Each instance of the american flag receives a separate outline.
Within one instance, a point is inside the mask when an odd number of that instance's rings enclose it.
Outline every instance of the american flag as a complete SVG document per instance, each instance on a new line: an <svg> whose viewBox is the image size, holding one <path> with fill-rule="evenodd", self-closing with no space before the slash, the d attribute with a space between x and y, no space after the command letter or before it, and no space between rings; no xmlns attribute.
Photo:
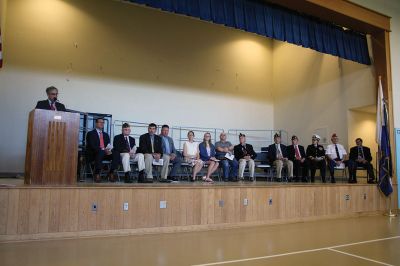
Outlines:
<svg viewBox="0 0 400 266"><path fill-rule="evenodd" d="M1 32L1 28L0 30L0 67L1 69L3 64L2 49L2 43Z"/></svg>

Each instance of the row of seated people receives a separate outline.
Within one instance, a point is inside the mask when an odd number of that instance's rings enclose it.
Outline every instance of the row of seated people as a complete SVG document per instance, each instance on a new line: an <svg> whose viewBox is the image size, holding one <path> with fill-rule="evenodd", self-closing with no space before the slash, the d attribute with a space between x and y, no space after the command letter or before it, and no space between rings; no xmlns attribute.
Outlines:
<svg viewBox="0 0 400 266"><path fill-rule="evenodd" d="M348 183L357 183L356 173L358 168L366 169L368 173L368 183L375 183L375 174L371 163L372 159L370 148L363 146L363 140L360 138L355 139L356 145L350 149L350 154L348 155L343 145L339 144L339 138L335 132L331 137L332 144L328 145L326 150L319 143L321 137L316 134L312 136L312 144L308 145L306 151L303 146L299 144L298 136L292 136L292 145L286 146L280 143L281 139L279 134L274 134L274 144L270 145L268 151L268 156L269 160L276 168L278 181L282 181L281 172L283 167L287 167L288 176L289 180L300 181L307 182L308 171L310 170L310 176L311 182L315 182L315 174L317 169L320 169L321 179L324 184L326 181L326 169L328 166L331 183L336 183L334 173L336 168L343 169L348 166L349 174Z"/></svg>
<svg viewBox="0 0 400 266"><path fill-rule="evenodd" d="M233 146L227 139L226 133L222 132L219 141L212 145L210 133L205 133L203 140L200 144L194 140L195 135L193 131L187 133L188 140L183 143L183 158L179 157L172 138L168 136L169 132L169 125L162 125L160 136L156 135L157 126L153 123L149 124L147 133L140 136L138 149L136 146L135 139L130 136L131 130L129 123L122 124L122 134L116 135L113 142L114 148L110 144L110 137L103 130L104 120L99 117L96 121L96 128L87 134L87 151L89 156L94 162L95 168L94 173L96 182L100 182L100 172L103 160L107 159L112 161L108 178L112 182L117 181L114 173L121 163L125 174L125 182L131 183L132 179L129 174L131 170L131 160L137 162L139 171L138 182L143 183L153 183L153 162L161 162L161 180L165 182L177 181L177 172L183 161L193 167L191 181L195 181L199 172L207 165L207 173L201 179L206 182L213 182L212 175L221 164L223 171L223 181L234 181L243 180L245 169L248 165L250 180L254 181L255 164L254 160L257 156L252 146L246 143L246 137L243 133L239 135L239 145ZM312 143L305 152L304 147L298 144L297 136L292 136L292 145L288 146L281 144L281 138L279 134L274 134L274 143L268 147L268 162L275 167L278 183L282 180L282 167L287 167L288 180L307 182L309 169L311 174L311 182L314 182L316 169L320 169L322 181L326 182L325 176L327 160L331 176L331 182L335 183L334 172L335 166L348 165L350 174L349 183L356 183L356 173L357 167L363 167L368 171L370 184L374 179L374 174L371 162L372 158L369 147L363 147L361 138L356 140L357 146L351 149L349 161L345 158L347 154L343 146L338 143L338 138L335 133L332 137L332 144L328 146L326 152L323 146L318 144L320 137L313 134ZM172 164L171 170L169 171L170 164Z"/></svg>
<svg viewBox="0 0 400 266"><path fill-rule="evenodd" d="M108 180L115 183L116 179L115 172L121 163L125 174L125 183L131 183L132 179L130 175L131 167L131 161L137 162L139 172L138 179L138 183L149 183L153 182L153 166L154 162L161 162L161 180L165 182L170 182L177 181L177 172L181 165L182 161L188 164L193 168L191 181L195 181L197 175L206 164L207 166L207 172L202 178L203 181L212 183L212 175L218 168L221 164L223 168L224 181L237 181L243 177L246 164L248 161L250 173L250 179L254 181L254 160L257 155L252 146L245 143L246 139L245 135L241 134L240 139L241 144L234 147L230 142L226 141L226 134L222 132L220 136L221 140L214 145L211 141L211 134L207 132L204 136L203 142L199 143L194 140L195 135L193 131L188 132L188 139L183 146L183 158L179 157L172 138L168 136L169 132L169 125L162 126L160 135L156 135L157 125L153 123L149 124L148 129L148 133L141 135L139 139L139 147L136 147L136 143L134 138L130 136L131 132L131 126L127 123L122 124L122 133L114 137L113 144L113 148L110 144L110 138L108 134L103 131L104 125L104 120L98 117L95 121L95 129L87 133L86 139L87 147L86 146L88 160L94 163L94 178L95 182L101 182L100 173L103 166L102 163L105 160L111 160L110 170L108 174ZM234 158L226 158L227 153L233 153L234 150ZM172 166L170 171L169 169L170 163Z"/></svg>
<svg viewBox="0 0 400 266"><path fill-rule="evenodd" d="M109 179L115 182L115 176L113 172L122 163L125 173L125 182L131 182L129 175L131 158L138 163L139 173L139 182L153 182L152 167L153 160L158 161L162 158L163 164L161 175L162 180L174 181L182 160L177 154L173 141L168 135L169 127L163 125L160 137L156 135L156 124L149 124L148 133L141 136L139 142L140 148L136 150L135 139L129 136L130 132L130 126L125 124L122 129L122 134L115 136L113 149L106 149L111 140L107 133L103 132L104 119L96 119L96 129L87 134L87 146L88 154L95 163L95 181L100 182L100 171L103 159L112 159L112 164ZM332 143L325 150L323 146L318 144L320 139L319 135L313 135L312 142L305 151L304 147L298 144L298 137L292 136L292 145L287 147L280 143L281 137L277 133L274 137L274 143L268 147L268 155L269 163L276 167L277 181L282 181L282 168L287 166L288 180L306 181L310 169L311 182L314 182L316 168L320 169L322 181L326 183L325 174L328 165L331 181L335 182L334 173L335 167L343 165L349 168L349 183L357 183L356 174L358 166L368 170L368 183L373 183L375 179L374 171L371 163L372 157L369 148L362 145L362 138L356 138L356 146L351 148L349 157L343 145L339 144L337 135L333 134L331 139ZM250 174L250 179L254 179L254 160L256 156L252 146L246 143L246 138L242 133L239 137L240 143L234 147L230 142L226 141L226 133L221 133L220 140L213 145L211 141L211 134L205 133L203 142L199 144L194 141L194 132L188 132L188 141L184 143L183 160L193 166L192 181L206 163L208 167L208 172L202 179L207 182L212 182L211 175L222 164L224 181L241 179L247 163ZM58 89L52 85L46 89L47 99L37 103L36 108L59 111L66 111L65 106L58 101ZM234 153L234 158L226 159L226 153ZM168 173L169 163L173 163L172 170Z"/></svg>

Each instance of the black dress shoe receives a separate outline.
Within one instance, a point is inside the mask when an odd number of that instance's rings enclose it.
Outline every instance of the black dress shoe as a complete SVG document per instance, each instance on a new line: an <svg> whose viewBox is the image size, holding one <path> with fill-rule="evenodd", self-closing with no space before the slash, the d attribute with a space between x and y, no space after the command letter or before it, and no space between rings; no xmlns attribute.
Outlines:
<svg viewBox="0 0 400 266"><path fill-rule="evenodd" d="M238 182L238 179L236 178L230 178L229 181L232 182Z"/></svg>
<svg viewBox="0 0 400 266"><path fill-rule="evenodd" d="M144 170L140 171L139 170L138 179L139 180L143 180L144 178Z"/></svg>
<svg viewBox="0 0 400 266"><path fill-rule="evenodd" d="M142 179L138 180L138 183L153 183L153 180L149 179Z"/></svg>
<svg viewBox="0 0 400 266"><path fill-rule="evenodd" d="M375 184L375 181L372 179L370 179L366 182L369 184Z"/></svg>
<svg viewBox="0 0 400 266"><path fill-rule="evenodd" d="M167 179L171 181L171 182L175 182L179 181L177 178L173 177L168 177Z"/></svg>
<svg viewBox="0 0 400 266"><path fill-rule="evenodd" d="M336 183L335 179L333 177L331 180L331 183Z"/></svg>
<svg viewBox="0 0 400 266"><path fill-rule="evenodd" d="M124 182L125 183L133 183L133 179L131 178L129 174L127 175L125 175Z"/></svg>
<svg viewBox="0 0 400 266"><path fill-rule="evenodd" d="M95 174L95 177L94 182L99 183L101 182L101 178L99 174Z"/></svg>
<svg viewBox="0 0 400 266"><path fill-rule="evenodd" d="M160 182L163 183L171 183L172 181L173 180L165 179L161 179Z"/></svg>
<svg viewBox="0 0 400 266"><path fill-rule="evenodd" d="M276 182L282 182L282 178L280 178L278 179L277 177Z"/></svg>

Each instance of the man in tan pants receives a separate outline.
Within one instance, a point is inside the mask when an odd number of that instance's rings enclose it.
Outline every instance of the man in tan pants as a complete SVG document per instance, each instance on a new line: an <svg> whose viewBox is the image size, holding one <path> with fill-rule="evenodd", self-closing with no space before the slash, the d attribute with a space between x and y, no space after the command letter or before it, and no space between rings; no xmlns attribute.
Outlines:
<svg viewBox="0 0 400 266"><path fill-rule="evenodd" d="M152 183L153 181L152 169L153 165L153 161L158 162L162 157L162 140L160 136L156 135L157 125L151 122L148 127L148 133L141 135L139 141L139 147L140 152L144 154L145 168L147 179L143 178L138 180L139 183Z"/></svg>
<svg viewBox="0 0 400 266"><path fill-rule="evenodd" d="M162 158L163 160L163 164L161 174L161 182L174 182L178 181L177 176L177 171L180 167L182 161L180 157L181 156L177 156L177 152L172 138L168 136L169 132L169 125L162 125L161 132L160 136L162 140L163 154ZM169 174L169 164L172 163L172 168Z"/></svg>
<svg viewBox="0 0 400 266"><path fill-rule="evenodd" d="M274 136L274 143L269 146L268 151L268 157L271 164L276 168L277 178L277 182L281 182L282 181L281 172L283 167L287 167L288 175L288 181L292 181L291 180L293 176L293 162L289 160L288 161L287 148L285 145L281 144L281 137L277 132Z"/></svg>
<svg viewBox="0 0 400 266"><path fill-rule="evenodd" d="M244 176L244 171L246 167L247 162L248 163L249 173L249 179L250 181L254 181L254 176L255 164L254 160L257 156L256 152L254 150L252 145L246 143L246 136L240 132L239 137L240 144L236 145L234 148L234 154L237 161L238 159L239 165L239 179L242 180L244 179L243 174Z"/></svg>

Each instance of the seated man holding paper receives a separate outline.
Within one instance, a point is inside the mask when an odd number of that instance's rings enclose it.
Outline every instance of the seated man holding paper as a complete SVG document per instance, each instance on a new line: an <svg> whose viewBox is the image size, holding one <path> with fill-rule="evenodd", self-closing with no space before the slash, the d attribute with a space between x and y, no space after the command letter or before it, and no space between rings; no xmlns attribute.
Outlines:
<svg viewBox="0 0 400 266"><path fill-rule="evenodd" d="M94 181L98 183L101 182L100 176L100 172L102 168L102 160L112 160L112 147L110 143L110 138L108 134L103 131L104 125L104 118L97 118L95 121L95 129L87 133L86 137L87 145L87 155L90 162L94 161L95 170L94 171ZM112 161L110 171L107 177L111 182L115 182L116 180L114 173L114 169L116 169L118 165L118 162Z"/></svg>
<svg viewBox="0 0 400 266"><path fill-rule="evenodd" d="M163 152L162 144L162 140L160 136L156 135L157 125L151 122L148 127L148 133L141 135L139 140L139 144L140 152L144 154L145 166L147 176L146 179L139 179L138 182L141 183L152 183L153 181L152 169L153 165L157 165L162 166L163 164L162 156Z"/></svg>
<svg viewBox="0 0 400 266"><path fill-rule="evenodd" d="M320 169L321 178L323 183L327 182L325 178L326 174L326 170L325 151L324 147L320 144L319 146L320 136L315 134L312 137L312 144L307 146L306 153L307 161L308 169L309 167L311 173L310 178L311 176L311 182L315 182L315 177L316 169Z"/></svg>
<svg viewBox="0 0 400 266"><path fill-rule="evenodd" d="M131 167L130 166L130 160L132 159L133 161L138 163L139 176L138 179L143 181L145 165L144 160L144 155L141 153L136 153L135 139L130 136L131 130L130 126L127 122L122 125L122 134L116 135L113 140L114 148L112 152L113 154L113 162L118 162L118 164L122 162L123 170L125 174L124 183L132 183L132 179L130 176Z"/></svg>
<svg viewBox="0 0 400 266"><path fill-rule="evenodd" d="M166 182L175 182L179 180L176 178L178 169L180 168L182 161L174 145L174 142L172 138L168 136L169 134L169 125L162 125L160 137L162 138L163 155L162 157L163 163L161 174L161 181ZM172 168L169 174L168 173L170 163L172 164Z"/></svg>
<svg viewBox="0 0 400 266"><path fill-rule="evenodd" d="M227 137L225 132L220 133L220 141L219 141L215 143L216 153L216 158L221 161L221 163L223 170L223 178L225 182L231 181L234 182L238 181L237 179L238 173L238 169L239 165L237 161L232 153L234 149L234 147L229 141L225 141Z"/></svg>

